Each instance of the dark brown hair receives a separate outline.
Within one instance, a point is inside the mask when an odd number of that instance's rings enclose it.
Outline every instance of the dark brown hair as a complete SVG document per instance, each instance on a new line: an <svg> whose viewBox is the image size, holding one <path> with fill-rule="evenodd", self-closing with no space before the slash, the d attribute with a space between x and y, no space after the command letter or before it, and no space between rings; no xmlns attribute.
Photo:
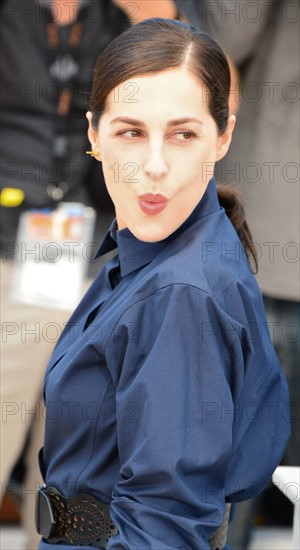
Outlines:
<svg viewBox="0 0 300 550"><path fill-rule="evenodd" d="M230 69L225 55L221 48L212 38L186 23L173 20L158 18L151 18L131 27L109 43L98 59L95 68L90 103L90 109L93 114L93 126L97 127L101 114L105 111L107 95L117 86L135 76L158 72L172 68L185 67L198 77L203 84L207 93L208 109L216 124L219 135L223 134L227 127L229 111L228 102L230 90ZM249 260L253 258L256 272L257 268L256 253L249 228L245 220L244 210L237 193L226 185L218 185L218 195L219 201L235 228L244 247Z"/></svg>

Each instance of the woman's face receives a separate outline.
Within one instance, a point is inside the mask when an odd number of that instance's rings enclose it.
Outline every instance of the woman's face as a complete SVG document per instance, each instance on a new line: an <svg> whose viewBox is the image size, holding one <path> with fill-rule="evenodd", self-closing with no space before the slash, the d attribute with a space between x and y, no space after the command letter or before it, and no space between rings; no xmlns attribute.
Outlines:
<svg viewBox="0 0 300 550"><path fill-rule="evenodd" d="M189 216L203 195L214 170L214 164L227 153L235 121L234 115L230 117L226 133L219 137L216 124L208 110L207 93L201 81L185 68L177 68L132 78L111 91L107 98L106 109L99 121L98 130L93 129L91 125L91 113L86 114L89 121L89 138L92 146L102 164L107 188L115 207L118 229L128 228L138 239L149 242L155 242L166 238L176 230Z"/></svg>

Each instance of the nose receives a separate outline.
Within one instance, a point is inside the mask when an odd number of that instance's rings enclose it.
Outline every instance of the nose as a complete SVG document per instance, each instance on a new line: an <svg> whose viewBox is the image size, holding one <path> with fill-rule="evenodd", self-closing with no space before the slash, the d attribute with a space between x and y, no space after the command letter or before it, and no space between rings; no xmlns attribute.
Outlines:
<svg viewBox="0 0 300 550"><path fill-rule="evenodd" d="M163 149L162 145L151 146L149 152L149 156L144 164L144 170L151 178L155 179L159 179L165 175L166 175L168 171L168 167L163 153Z"/></svg>

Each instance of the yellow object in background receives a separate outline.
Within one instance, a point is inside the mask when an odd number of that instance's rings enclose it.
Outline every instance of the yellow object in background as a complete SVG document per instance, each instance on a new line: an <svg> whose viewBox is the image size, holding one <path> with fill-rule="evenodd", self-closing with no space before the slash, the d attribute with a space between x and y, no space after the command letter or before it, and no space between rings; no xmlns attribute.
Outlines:
<svg viewBox="0 0 300 550"><path fill-rule="evenodd" d="M6 187L1 191L0 196L0 205L6 207L16 207L20 205L24 201L25 195L24 191L22 189Z"/></svg>

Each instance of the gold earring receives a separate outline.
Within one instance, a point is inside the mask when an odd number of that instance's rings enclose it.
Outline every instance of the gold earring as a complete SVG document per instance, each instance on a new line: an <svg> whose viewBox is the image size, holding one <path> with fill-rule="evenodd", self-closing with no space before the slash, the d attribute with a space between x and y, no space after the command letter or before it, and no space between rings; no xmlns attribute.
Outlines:
<svg viewBox="0 0 300 550"><path fill-rule="evenodd" d="M98 152L90 151L86 151L86 154L91 155L89 156L97 157L98 153L99 154Z"/></svg>

